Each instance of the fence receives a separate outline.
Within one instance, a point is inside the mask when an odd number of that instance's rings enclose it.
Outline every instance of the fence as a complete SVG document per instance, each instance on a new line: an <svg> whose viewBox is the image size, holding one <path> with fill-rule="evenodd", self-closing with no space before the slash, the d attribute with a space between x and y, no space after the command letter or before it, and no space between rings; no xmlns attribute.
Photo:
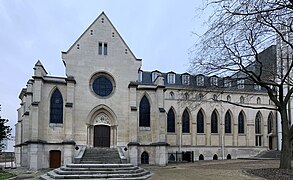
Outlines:
<svg viewBox="0 0 293 180"><path fill-rule="evenodd" d="M15 156L14 152L0 152L0 166L4 167L5 168L14 168L15 164L14 165L15 160Z"/></svg>

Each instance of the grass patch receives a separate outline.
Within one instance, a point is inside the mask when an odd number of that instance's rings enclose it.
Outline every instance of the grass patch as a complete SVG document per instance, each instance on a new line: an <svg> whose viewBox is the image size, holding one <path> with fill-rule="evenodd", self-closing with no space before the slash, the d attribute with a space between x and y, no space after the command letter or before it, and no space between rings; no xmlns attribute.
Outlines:
<svg viewBox="0 0 293 180"><path fill-rule="evenodd" d="M10 173L0 170L0 180L4 180L9 178L14 177L17 175Z"/></svg>

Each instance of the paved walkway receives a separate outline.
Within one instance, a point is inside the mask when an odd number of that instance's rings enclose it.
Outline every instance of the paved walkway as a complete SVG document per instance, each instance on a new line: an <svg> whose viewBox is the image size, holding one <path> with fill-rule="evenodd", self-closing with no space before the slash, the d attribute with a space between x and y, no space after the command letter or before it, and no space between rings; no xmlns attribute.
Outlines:
<svg viewBox="0 0 293 180"><path fill-rule="evenodd" d="M149 179L154 180L204 180L248 180L246 179L253 180L263 180L263 178L252 176L244 171L248 169L273 168L277 168L279 165L279 160L226 160L222 161L221 159L216 161L197 161L193 163L177 164L169 164L168 166L164 167L148 166L144 166L144 168L154 173L154 175Z"/></svg>
<svg viewBox="0 0 293 180"><path fill-rule="evenodd" d="M277 168L279 165L279 160L223 160L218 160L216 161L197 161L193 163L171 164L167 166L163 167L153 166L144 166L142 167L154 173L150 180L198 180L196 179L203 180L230 180L248 180L246 179L255 180L262 180L262 178L251 176L244 171L248 169L273 168ZM46 173L50 169L46 169L35 171L29 171L24 168L18 168L14 169L5 169L8 171L14 173L18 175L15 179L39 179L40 176Z"/></svg>

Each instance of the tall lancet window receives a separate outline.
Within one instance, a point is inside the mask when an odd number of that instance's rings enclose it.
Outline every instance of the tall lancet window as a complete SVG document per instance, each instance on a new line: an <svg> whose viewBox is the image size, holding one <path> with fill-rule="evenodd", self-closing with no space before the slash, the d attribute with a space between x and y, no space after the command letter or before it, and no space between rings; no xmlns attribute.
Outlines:
<svg viewBox="0 0 293 180"><path fill-rule="evenodd" d="M190 123L189 114L187 110L185 109L182 116L182 132L185 133L190 133Z"/></svg>
<svg viewBox="0 0 293 180"><path fill-rule="evenodd" d="M211 133L218 133L218 119L217 114L214 110L212 113L211 120Z"/></svg>
<svg viewBox="0 0 293 180"><path fill-rule="evenodd" d="M57 88L53 93L51 97L50 104L50 123L62 124L63 122L63 99L61 94L59 90Z"/></svg>
<svg viewBox="0 0 293 180"><path fill-rule="evenodd" d="M225 119L225 133L231 133L231 124L232 126L231 119L231 114L228 112L226 112Z"/></svg>
<svg viewBox="0 0 293 180"><path fill-rule="evenodd" d="M204 117L202 111L203 110L200 110L197 115L197 133L204 133Z"/></svg>
<svg viewBox="0 0 293 180"><path fill-rule="evenodd" d="M238 134L244 134L244 115L242 110L239 114L238 119Z"/></svg>
<svg viewBox="0 0 293 180"><path fill-rule="evenodd" d="M173 108L171 108L168 113L167 116L167 132L175 132L175 118L174 111L171 109Z"/></svg>
<svg viewBox="0 0 293 180"><path fill-rule="evenodd" d="M139 111L139 126L142 127L150 127L150 104L146 96L143 96L143 97L140 102Z"/></svg>

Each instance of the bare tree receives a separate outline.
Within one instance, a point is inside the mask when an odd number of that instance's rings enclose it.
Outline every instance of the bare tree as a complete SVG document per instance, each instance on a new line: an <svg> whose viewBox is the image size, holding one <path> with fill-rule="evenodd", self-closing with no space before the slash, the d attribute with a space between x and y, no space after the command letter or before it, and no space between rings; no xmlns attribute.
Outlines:
<svg viewBox="0 0 293 180"><path fill-rule="evenodd" d="M201 36L199 41L195 45L191 52L191 71L198 73L198 72L209 75L231 76L235 79L244 79L249 82L259 85L266 90L269 97L276 106L275 110L279 112L281 118L282 130L282 146L280 162L280 168L285 169L291 169L291 148L293 136L293 128L289 122L287 107L293 92L293 74L292 70L293 66L292 54L293 50L293 0L288 0L207 0L205 10L213 8L213 13L206 23L208 30ZM261 52L274 44L276 54L275 58L261 56ZM234 104L241 106L241 104Z"/></svg>

